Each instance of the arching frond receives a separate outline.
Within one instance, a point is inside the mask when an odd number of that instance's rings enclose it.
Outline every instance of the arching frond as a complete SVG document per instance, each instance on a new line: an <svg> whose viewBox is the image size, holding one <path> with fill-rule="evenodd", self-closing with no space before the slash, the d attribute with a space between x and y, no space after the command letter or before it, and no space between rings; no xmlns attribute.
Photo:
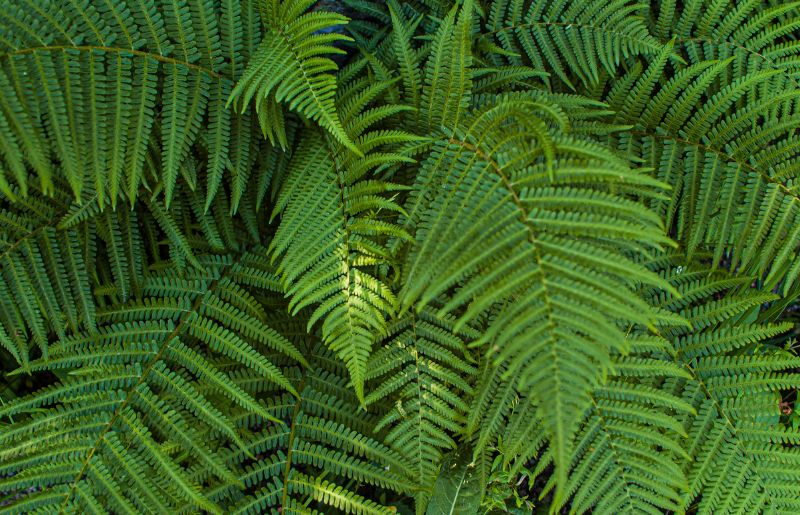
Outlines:
<svg viewBox="0 0 800 515"><path fill-rule="evenodd" d="M412 488L410 467L403 455L377 441L373 430L376 418L359 412L359 401L348 387L347 370L339 365L330 366L332 356L326 350L307 349L310 366L307 370L294 369L288 372L299 393L297 397L276 392L265 405L266 412L286 424L268 425L245 413L238 423L252 431L243 449L233 451L227 461L237 466L238 479L246 486L246 494L228 484L214 489L209 494L211 498L230 507L230 513L259 513L272 512L280 507L304 506L321 513L330 513L334 508L346 513L393 513L395 508L381 505L359 493L359 485L390 491L407 492ZM273 388L256 375L244 374L236 378L239 384L253 383L261 391Z"/></svg>
<svg viewBox="0 0 800 515"><path fill-rule="evenodd" d="M750 282L736 277L702 268L688 269L668 263L656 266L681 296L655 291L645 295L661 308L679 315L692 323L692 329L671 323L662 327L664 337L633 336L630 355L615 358L615 374L592 393L593 403L578 434L569 484L571 511L609 513L682 512L695 508L701 513L756 512L793 509L793 501L786 501L786 489L795 489L793 472L784 469L787 475L778 478L769 472L786 451L781 447L796 440L798 436L777 424L780 398L776 390L797 384L796 374L783 372L796 367L799 360L786 352L762 348L759 342L789 329L787 324L734 323L765 300L765 295L746 289L719 299L719 293Z"/></svg>
<svg viewBox="0 0 800 515"><path fill-rule="evenodd" d="M712 250L716 262L726 255L733 266L762 277L770 288L780 285L786 293L794 284L798 264L796 252L800 239L791 228L798 209L797 196L789 182L794 175L796 155L792 121L796 116L792 111L786 112L779 106L796 101L796 91L774 89L777 70L753 71L739 76L732 61L698 61L668 72L666 54L651 63L646 70L636 69L612 87L609 103L619 111L618 122L635 124L632 133L612 137L612 145L636 154L658 170L658 178L675 186L671 198L657 201L652 205L686 245L690 259L697 251ZM761 119L775 119L771 128L760 129L756 124ZM669 72L675 75L666 81Z"/></svg>
<svg viewBox="0 0 800 515"><path fill-rule="evenodd" d="M224 106L234 81L241 75L243 66L236 61L248 58L252 47L242 26L253 23L250 0L236 6L228 3L219 14L212 2L164 3L142 0L98 8L85 1L57 2L31 0L4 7L0 19L0 159L0 190L11 196L11 180L15 181L22 196L28 191L27 168L37 172L43 192L53 194L55 177L65 177L76 199L80 200L85 189L93 191L100 206L115 206L120 199L132 203L143 187L151 189L158 183L169 206L185 159L208 130L207 163L209 176L208 203L213 197L224 169L235 169L234 148L227 144L231 115ZM159 140L161 166L154 177L147 177L147 147Z"/></svg>
<svg viewBox="0 0 800 515"><path fill-rule="evenodd" d="M645 336L641 343L634 337L630 342L634 352L627 356L619 356L615 361L615 374L592 393L593 401L576 439L568 487L572 513L657 513L682 510L682 497L687 485L680 466L689 456L683 446L686 433L681 423L682 417L694 415L694 407L675 393L660 390L662 381L686 380L690 373L672 361L669 342Z"/></svg>
<svg viewBox="0 0 800 515"><path fill-rule="evenodd" d="M464 309L456 328L498 306L479 342L495 348L493 360L507 363L509 374L522 370L518 384L536 400L554 443L557 467L566 467L567 453L575 428L575 411L582 411L589 403L588 394L610 363L610 352L626 348L618 320L649 324L653 313L631 291L631 280L660 282L605 243L610 240L620 242L620 248L653 249L665 243L656 217L637 202L614 195L612 187L625 183L644 190L658 184L587 140L566 136L548 122L552 117L565 124L558 106L504 99L477 114L463 132L436 142L419 175L413 192L415 205L408 212L419 216L416 226L417 243L407 256L405 281L400 295L402 307L423 306L450 288L458 288L440 313ZM602 262L603 274L591 271Z"/></svg>
<svg viewBox="0 0 800 515"><path fill-rule="evenodd" d="M323 55L344 53L332 44L350 38L327 29L345 23L348 19L335 13L320 11L303 13L315 0L268 0L261 6L261 13L266 30L258 49L231 93L229 103L234 100L244 110L254 97L263 133L285 146L286 142L283 126L283 116L277 103L287 103L288 107L316 121L337 140L353 152L361 153L341 124L335 105L336 77L329 72L338 70L335 62Z"/></svg>
<svg viewBox="0 0 800 515"><path fill-rule="evenodd" d="M679 396L694 408L694 412L683 416L682 420L688 439L683 447L689 456L682 464L689 486L682 500L682 510L695 504L698 513L795 511L800 468L795 464L791 445L800 440L800 434L780 424L780 389L797 388L800 378L794 371L800 362L796 356L782 350L760 345L762 340L791 328L788 324L758 324L749 314L757 310L765 296L749 290L729 294L721 299L716 299L712 289L697 296L690 293L718 281L725 276L702 270L673 270L665 272L683 295L682 299L665 298L664 302L690 321L694 330L672 329L669 335L676 352L676 362L684 367L690 377L668 379L664 384L663 390ZM686 281L680 277L685 274L691 276Z"/></svg>

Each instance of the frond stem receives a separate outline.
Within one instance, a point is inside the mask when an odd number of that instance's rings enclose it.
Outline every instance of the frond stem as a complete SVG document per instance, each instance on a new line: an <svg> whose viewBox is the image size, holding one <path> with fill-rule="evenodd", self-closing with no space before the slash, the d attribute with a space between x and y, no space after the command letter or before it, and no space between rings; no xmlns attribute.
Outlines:
<svg viewBox="0 0 800 515"><path fill-rule="evenodd" d="M759 175L766 181L775 185L786 195L790 197L795 201L800 202L800 195L775 178L771 176L747 162L729 154L722 150L708 146L696 141L687 140L676 136L640 130L631 130L630 133L640 136L657 138L661 140L671 140L685 145L697 147L701 150L716 154L721 158L730 162L736 163L754 172Z"/></svg>
<svg viewBox="0 0 800 515"><path fill-rule="evenodd" d="M221 74L205 67L190 63L184 60L176 59L159 54L127 48L92 45L53 45L49 46L31 47L0 54L0 59L7 58L13 55L19 55L32 54L38 52L49 52L73 50L88 52L98 51L111 53L130 54L144 58L151 58L158 61L169 64L182 66L210 76L216 78L223 78Z"/></svg>
<svg viewBox="0 0 800 515"><path fill-rule="evenodd" d="M587 29L593 32L605 35L614 35L620 38L632 41L642 41L632 36L619 32L621 31L609 30L608 28L587 23L569 22L536 21L536 22L505 26L481 33L485 36L504 32L515 31L518 29L530 29L536 27L560 27L569 28L573 27Z"/></svg>
<svg viewBox="0 0 800 515"><path fill-rule="evenodd" d="M785 72L787 68L779 67L774 60L759 52L751 49L734 41L719 41L707 38L699 37L687 38L676 39L676 41L682 44L695 42L721 46L726 46L733 49L739 49L756 56L768 63L771 68ZM786 76L795 86L800 87L800 83L789 73L785 73Z"/></svg>
<svg viewBox="0 0 800 515"><path fill-rule="evenodd" d="M730 430L733 435L737 435L737 429L733 421L722 408L722 406L712 394L703 380L689 364L684 362L683 365L691 375L694 380L699 384L705 395L714 405L717 412L724 421L727 426L729 426ZM757 464L752 457L747 451L747 448L743 446L738 437L734 438L735 445L747 459L753 469L757 471ZM761 490L767 493L762 476L756 472L756 475L761 486Z"/></svg>
<svg viewBox="0 0 800 515"><path fill-rule="evenodd" d="M531 223L528 219L528 212L513 186L511 181L502 168L490 155L483 151L477 146L462 140L450 138L450 143L458 145L474 153L489 164L511 196L512 200L519 212L519 220L527 229L529 241L533 247L533 253L536 261L541 282L542 295L547 315L548 334L552 344L551 349L553 363L557 363L559 359L557 354L554 336L556 325L548 283L544 268L544 262L536 235ZM558 415L556 422L559 432L564 433L561 425L562 417ZM553 378L557 386L556 390L560 391L560 379L556 373ZM555 404L560 407L560 402Z"/></svg>

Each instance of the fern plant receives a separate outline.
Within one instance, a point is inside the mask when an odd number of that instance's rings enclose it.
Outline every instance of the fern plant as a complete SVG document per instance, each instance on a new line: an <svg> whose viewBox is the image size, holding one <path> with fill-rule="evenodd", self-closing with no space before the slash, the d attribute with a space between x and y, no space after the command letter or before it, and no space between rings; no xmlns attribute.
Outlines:
<svg viewBox="0 0 800 515"><path fill-rule="evenodd" d="M800 2L714 0L579 0L166 0L0 0L0 461L0 513L531 513L795 513L800 511L800 434L790 419L800 383L792 320L800 294L800 144L797 136L800 69Z"/></svg>

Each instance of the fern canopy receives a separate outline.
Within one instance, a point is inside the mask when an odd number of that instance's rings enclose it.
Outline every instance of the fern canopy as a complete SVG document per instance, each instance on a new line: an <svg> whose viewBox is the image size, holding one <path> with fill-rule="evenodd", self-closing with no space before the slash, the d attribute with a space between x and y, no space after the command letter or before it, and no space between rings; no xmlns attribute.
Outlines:
<svg viewBox="0 0 800 515"><path fill-rule="evenodd" d="M796 408L800 361L793 347L800 289L800 87L800 2L709 0L338 0L19 0L0 0L0 494L1 513L483 514L496 513L800 513L800 421Z"/></svg>

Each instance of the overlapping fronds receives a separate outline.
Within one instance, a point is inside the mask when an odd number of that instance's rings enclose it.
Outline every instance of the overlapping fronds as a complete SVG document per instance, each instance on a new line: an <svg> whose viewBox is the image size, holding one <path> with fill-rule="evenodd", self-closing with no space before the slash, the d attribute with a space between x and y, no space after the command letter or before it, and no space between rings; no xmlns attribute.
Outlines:
<svg viewBox="0 0 800 515"><path fill-rule="evenodd" d="M63 228L58 225L59 216L65 214L70 198L61 196L52 199L34 195L15 204L0 202L0 224L4 229L2 233L0 292L0 346L9 352L18 364L27 367L31 347L37 346L42 355L47 356L50 334L54 333L60 337L82 330L95 329L95 301L88 272L95 262L96 236L82 228ZM115 237L122 238L116 214L106 220L116 228Z"/></svg>
<svg viewBox="0 0 800 515"><path fill-rule="evenodd" d="M0 213L4 230L2 234L2 296L3 308L0 312L0 336L3 346L20 365L26 366L30 354L36 349L47 359L49 341L85 330L96 331L96 306L100 296L112 294L115 302L123 302L141 295L143 281L149 266L161 266L162 254L168 255L178 268L203 268L194 254L199 251L218 251L252 242L253 232L236 233L234 227L251 225L250 212L235 220L220 219L220 213L228 217L228 207L218 199L207 214L203 212L201 196L196 195L180 196L169 212L157 202L140 203L135 210L102 211L96 193L77 202L61 189L52 198L33 188L28 195L11 201L0 193Z"/></svg>
<svg viewBox="0 0 800 515"><path fill-rule="evenodd" d="M346 36L328 29L346 23L347 18L332 12L319 11L303 13L317 0L298 0L286 2L277 0L265 0L260 9L266 30L259 46L232 92L229 101L235 101L243 110L247 108L251 100L255 98L255 107L263 133L286 147L286 140L283 114L278 103L287 103L289 108L310 118L329 131L334 138L355 153L361 153L343 126L337 111L335 102L337 81L334 73L338 67L327 55L345 53L333 43L349 40Z"/></svg>
<svg viewBox="0 0 800 515"><path fill-rule="evenodd" d="M688 487L680 466L690 458L684 447L684 439L687 435L681 423L683 417L695 415L694 406L675 393L661 390L662 382L688 379L691 375L670 357L674 354L668 341L651 337L631 338L632 354L620 356L614 362L615 374L592 394L592 407L587 413L575 443L572 466L567 489L570 493L571 511L577 513L593 512L606 513L660 513L664 511L681 512L684 508L682 495Z"/></svg>
<svg viewBox="0 0 800 515"><path fill-rule="evenodd" d="M574 413L582 411L589 402L588 393L610 365L610 352L625 348L622 321L649 324L653 315L646 304L631 292L631 281L659 282L656 277L631 262L622 249L656 249L667 243L656 217L637 202L613 192L615 187L656 191L657 183L590 141L562 133L555 123L569 124L557 106L516 98L514 103L505 98L481 110L464 129L435 142L418 175L414 193L419 218L416 230L417 242L405 261L406 277L400 295L403 309L424 305L451 288L458 288L439 313L462 311L457 327L496 308L479 342L497 349L491 359L507 363L509 374L521 369L520 386L538 400L543 420L555 441L558 467L564 467L576 423ZM606 245L609 240L620 242L617 250ZM604 272L593 272L598 265Z"/></svg>
<svg viewBox="0 0 800 515"><path fill-rule="evenodd" d="M322 348L306 348L309 364L307 369L293 369L287 372L298 392L297 396L277 391L260 376L248 373L237 376L237 383L273 394L263 407L272 416L284 422L280 425L268 424L249 414L243 414L237 424L247 428L251 432L243 448L232 452L226 461L237 466L237 479L244 484L245 492L229 485L212 489L209 497L230 506L228 513L249 514L298 510L304 513L333 513L391 514L397 509L374 501L378 496L371 494L366 496L360 491L410 492L413 488L412 469L405 456L377 440L374 430L377 418L359 411L359 402L348 384L346 368L332 361L333 356Z"/></svg>
<svg viewBox="0 0 800 515"><path fill-rule="evenodd" d="M571 508L577 512L598 511L605 513L677 511L696 509L698 513L750 513L795 511L799 468L793 462L794 451L786 446L798 441L798 434L780 425L780 389L796 388L799 378L793 371L800 363L794 354L764 344L766 340L787 330L791 325L758 323L754 316L762 303L775 296L748 289L750 279L702 268L687 268L674 258L655 265L681 296L654 292L651 299L655 305L690 322L691 328L670 323L664 326L664 339L648 337L633 344L636 354L618 360L616 370L619 375L597 390L595 407L581 432L594 438L576 446L580 459L571 479L575 492Z"/></svg>
<svg viewBox="0 0 800 515"><path fill-rule="evenodd" d="M638 68L615 82L608 99L610 105L619 112L617 121L634 125L632 132L614 138L613 145L636 153L657 170L658 178L673 185L672 196L653 205L679 239L685 241L690 259L697 250L712 249L715 262L728 255L732 266L763 277L770 288L780 284L785 292L793 287L800 265L796 251L800 238L793 228L798 211L798 198L791 181L796 174L797 152L794 131L796 88L775 88L775 81L783 81L778 70L754 70L740 73L734 60L692 60L689 65L671 68L666 51L645 69ZM762 129L759 120L774 120L773 124Z"/></svg>
<svg viewBox="0 0 800 515"><path fill-rule="evenodd" d="M239 262L226 257L204 259L204 272L179 275L173 268L147 277L141 285L143 297L97 309L97 331L64 337L50 346L48 356L27 363L29 371L51 371L57 379L50 385L2 406L2 468L5 479L0 480L0 490L10 496L34 486L41 492L25 495L15 509L34 506L56 511L84 512L96 509L133 512L155 510L165 512L177 510L187 505L211 512L222 512L222 507L207 497L191 470L199 465L220 482L239 484L233 468L221 458L220 448L247 449L232 414L233 405L267 426L282 423L226 370L235 365L281 387L290 396L299 394L288 377L265 356L276 352L302 361L301 354L287 338L267 328L264 321L242 309L246 298L236 280L252 257L245 253Z"/></svg>
<svg viewBox="0 0 800 515"><path fill-rule="evenodd" d="M650 18L653 24L651 29L653 34L664 42L674 38L684 54L702 56L706 59L724 59L734 56L740 70L752 71L770 69L782 71L782 78L775 83L784 89L796 83L798 47L794 33L797 27L796 13L800 5L797 1L778 2L768 5L758 2L738 2L731 0L723 0L709 3L695 1L680 3L672 1L650 6Z"/></svg>
<svg viewBox="0 0 800 515"><path fill-rule="evenodd" d="M435 34L431 43L430 55L427 59L421 79L422 83L419 105L420 122L426 131L435 131L442 127L451 129L456 127L470 105L470 100L472 72L471 67L472 62L471 47L474 36L473 23L474 14L472 0L466 0L459 10L454 7L442 21ZM411 95L417 85L409 82L408 74L417 72L409 69L415 65L410 58L403 68L406 91Z"/></svg>
<svg viewBox="0 0 800 515"><path fill-rule="evenodd" d="M798 435L779 424L781 398L776 389L796 388L800 379L793 371L800 363L795 355L763 343L792 327L786 324L763 324L754 319L760 305L774 296L749 289L749 279L701 268L686 268L672 259L656 266L681 296L653 292L652 301L661 308L690 322L692 329L671 323L664 326L664 339L649 337L633 342L634 354L616 361L617 376L594 392L595 402L576 445L576 462L571 479L572 509L577 512L598 511L602 513L684 511L695 508L698 513L739 513L795 511L799 468L793 462L794 451L789 446L798 440Z"/></svg>
<svg viewBox="0 0 800 515"><path fill-rule="evenodd" d="M76 199L81 199L83 190L93 190L101 206L122 200L133 203L141 188L160 189L168 206L173 197L176 182L187 179L184 164L190 155L199 157L208 174L208 203L214 195L224 172L242 174L250 164L236 159L242 145L226 103L234 81L238 80L259 36L258 16L249 0L241 4L230 2L155 2L151 0L97 5L86 0L61 2L32 0L4 3L0 18L0 189L9 196L15 183L24 196L28 189L27 168L39 176L42 191L53 194L56 178L65 177ZM148 174L148 150L152 146L158 149L159 164L154 175ZM244 130L248 138L252 132L248 125Z"/></svg>
<svg viewBox="0 0 800 515"><path fill-rule="evenodd" d="M562 509L567 503L572 513L659 513L663 510L681 510L686 483L681 466L689 457L683 447L685 433L680 415L694 414L693 407L678 394L662 390L661 383L672 378L689 378L688 373L672 359L674 355L670 342L660 338L643 335L628 336L629 354L613 356L613 374L591 393L590 406L584 411L571 453L568 478L565 488L568 495L553 506ZM476 454L487 448L496 448L512 478L534 460L538 463L527 480L531 481L553 464L554 456L536 406L537 402L516 391L518 377L508 374L501 366L497 371L486 370L471 409L470 430L475 435ZM543 492L549 492L556 484L552 475Z"/></svg>
<svg viewBox="0 0 800 515"><path fill-rule="evenodd" d="M546 509L575 513L800 513L799 407L795 320L800 289L800 141L797 136L800 75L800 2L771 0L163 0L0 0L0 475L0 511L10 513L515 513Z"/></svg>
<svg viewBox="0 0 800 515"><path fill-rule="evenodd" d="M665 392L681 396L682 400L693 407L693 412L680 417L688 438L682 446L688 456L682 463L688 487L683 496L682 507L697 506L697 513L729 513L792 512L798 509L797 499L800 474L794 445L800 440L800 433L780 424L781 390L797 389L800 379L796 371L800 362L795 354L761 343L766 339L788 330L792 325L759 323L755 317L761 304L775 296L746 288L748 282L720 273L709 273L708 269L674 267L663 272L675 284L682 298L662 297L662 305L683 316L692 324L692 331L679 327L668 332L675 351L675 360L690 376L667 379L662 387ZM720 298L719 292L732 288L732 292ZM736 288L737 283L745 288Z"/></svg>
<svg viewBox="0 0 800 515"><path fill-rule="evenodd" d="M795 510L797 468L793 446L799 436L779 423L781 398L775 390L796 388L798 359L794 354L764 344L792 326L757 322L753 315L761 304L775 296L748 289L749 279L703 268L685 268L675 256L652 266L675 288L676 295L648 289L644 296L661 310L660 324L663 338L632 330L629 354L614 356L613 374L591 394L592 404L584 413L574 444L567 489L571 513L643 513L682 512L695 508L701 513L745 513ZM513 472L533 457L539 461L534 474L540 474L554 459L532 404L514 393L513 386L502 379L503 371L485 375L471 413L480 448L495 445ZM552 476L545 492L556 486ZM687 320L691 329L680 321Z"/></svg>
<svg viewBox="0 0 800 515"><path fill-rule="evenodd" d="M633 55L658 53L663 44L649 32L646 22L646 10L643 4L628 0L589 0L581 2L569 2L561 0L495 0L489 3L487 21L483 34L487 42L496 46L496 59L501 62L506 61L510 64L529 64L537 70L546 70L573 91L578 81L587 87L598 83L605 73L614 75L624 61Z"/></svg>

